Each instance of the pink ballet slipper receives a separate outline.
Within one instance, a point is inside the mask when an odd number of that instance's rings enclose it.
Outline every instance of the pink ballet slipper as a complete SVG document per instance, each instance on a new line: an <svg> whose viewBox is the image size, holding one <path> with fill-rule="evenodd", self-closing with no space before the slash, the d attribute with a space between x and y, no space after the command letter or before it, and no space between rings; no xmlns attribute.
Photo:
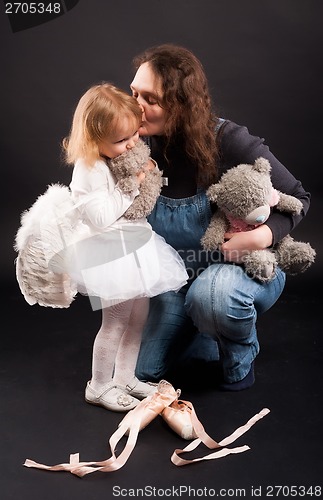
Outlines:
<svg viewBox="0 0 323 500"><path fill-rule="evenodd" d="M172 429L185 439L194 439L190 444L183 449L175 449L171 457L171 462L177 466L182 466L205 460L217 459L231 454L235 454L250 450L246 445L234 448L227 447L246 432L258 421L271 411L265 408L250 419L247 423L236 430L229 436L219 442L212 439L206 432L202 424L199 420L192 404L188 401L178 400L181 391L175 389L166 381L162 380L157 387L157 391L143 400L123 418L118 427L109 440L111 451L111 457L105 461L80 462L78 453L70 455L70 462L49 466L27 459L24 464L27 467L31 467L53 471L68 471L80 477L96 471L111 472L119 469L126 463L136 444L139 432L160 414ZM193 459L183 459L180 455L194 450L202 443L215 452ZM116 446L125 434L128 437L124 448L117 458L115 454Z"/></svg>
<svg viewBox="0 0 323 500"><path fill-rule="evenodd" d="M25 466L53 471L68 471L80 477L96 471L107 472L111 472L120 469L127 461L135 446L139 432L145 427L179 396L179 391L176 391L171 384L162 379L157 386L157 391L143 400L123 418L117 429L112 435L109 440L111 451L111 457L105 461L80 462L78 453L70 455L70 462L51 466L47 466L28 459L24 463ZM115 454L115 450L118 443L124 435L128 436L126 444L123 450L118 457Z"/></svg>
<svg viewBox="0 0 323 500"><path fill-rule="evenodd" d="M195 439L198 437L194 428L194 423L192 419L192 411L193 405L189 401L179 400L177 399L164 409L160 414L163 419L174 432L184 439L189 440Z"/></svg>

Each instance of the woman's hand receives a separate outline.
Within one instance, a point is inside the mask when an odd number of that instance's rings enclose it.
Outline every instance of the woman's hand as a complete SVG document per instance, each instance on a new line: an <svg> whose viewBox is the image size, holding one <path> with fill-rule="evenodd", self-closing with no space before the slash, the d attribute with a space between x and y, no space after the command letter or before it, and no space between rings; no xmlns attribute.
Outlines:
<svg viewBox="0 0 323 500"><path fill-rule="evenodd" d="M270 228L265 224L264 224L252 230L244 232L226 233L225 236L226 241L221 245L221 251L226 261L241 263L243 262L243 256L254 250L261 250L271 246L273 238Z"/></svg>

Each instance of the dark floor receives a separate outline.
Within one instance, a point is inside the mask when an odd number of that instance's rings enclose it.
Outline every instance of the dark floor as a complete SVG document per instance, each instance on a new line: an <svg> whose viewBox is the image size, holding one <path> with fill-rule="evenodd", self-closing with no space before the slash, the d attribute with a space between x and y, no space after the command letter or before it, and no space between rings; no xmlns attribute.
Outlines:
<svg viewBox="0 0 323 500"><path fill-rule="evenodd" d="M288 492L297 497L314 498L321 494L323 472L321 451L322 447L322 361L323 357L321 311L322 299L315 293L299 278L298 287L287 286L281 298L272 310L258 320L258 331L262 350L256 362L256 383L251 389L238 393L217 392L212 380L212 372L198 367L195 374L198 384L181 382L182 398L193 402L197 413L209 434L216 440L222 439L264 407L272 411L235 444L248 444L251 449L245 453L216 460L206 461L180 468L171 463L170 457L175 448L185 444L159 417L140 433L136 448L123 468L113 473L95 473L81 479L66 472L48 472L23 467L24 459L30 458L48 465L67 461L70 453L80 452L80 460L103 460L110 456L107 441L122 418L119 414L86 404L83 397L85 385L90 375L92 343L100 321L100 312L93 313L86 298L80 296L69 310L54 310L27 305L15 286L8 294L8 301L4 305L8 320L2 334L1 365L1 390L2 398L0 422L2 435L1 456L1 500L94 500L115 498L148 497L174 496L183 498L216 496L236 498L286 497ZM308 490L305 496L303 486Z"/></svg>

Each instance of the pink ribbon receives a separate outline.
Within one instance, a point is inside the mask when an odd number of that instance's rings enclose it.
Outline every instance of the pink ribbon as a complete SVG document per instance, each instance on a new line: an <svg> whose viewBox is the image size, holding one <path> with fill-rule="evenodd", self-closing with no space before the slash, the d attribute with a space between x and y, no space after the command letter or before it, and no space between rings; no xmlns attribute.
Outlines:
<svg viewBox="0 0 323 500"><path fill-rule="evenodd" d="M185 402L191 406L190 410L190 414L193 427L198 438L194 440L187 446L183 449L175 449L171 457L171 461L177 466L181 466L190 464L204 460L217 459L232 454L240 453L251 449L246 445L234 448L226 448L226 446L232 443L245 433L258 421L270 412L270 410L266 408L254 416L244 425L235 430L231 435L219 442L214 441L206 432L202 424L199 420L192 404L188 402ZM179 457L180 454L189 452L195 450L201 443L205 444L210 449L217 449L217 451L199 458L191 459L189 460Z"/></svg>
<svg viewBox="0 0 323 500"><path fill-rule="evenodd" d="M139 431L154 419L165 407L170 405L179 395L169 383L165 382L159 386L162 392L157 392L141 401L138 405L125 416L119 425L117 430L113 433L109 440L111 455L109 459L102 461L80 462L78 453L70 455L70 462L49 466L27 459L24 464L25 466L53 471L68 471L80 477L82 477L90 473L98 471L105 472L111 472L119 469L126 463L136 444ZM128 435L127 441L123 450L118 457L115 454L116 446L124 435Z"/></svg>
<svg viewBox="0 0 323 500"><path fill-rule="evenodd" d="M178 398L178 394L170 384L163 393L157 392L142 401L124 417L116 431L111 436L109 440L111 455L109 459L102 461L79 462L79 453L71 454L69 463L63 463L52 466L48 466L29 459L25 461L24 466L42 469L52 471L68 471L77 476L82 477L90 473L98 471L105 472L110 472L118 470L126 463L136 444L138 435L141 429L150 423L165 408ZM204 460L217 459L232 454L240 453L249 449L247 445L234 448L227 448L227 445L231 444L242 435L248 431L256 422L268 414L270 410L266 408L250 419L247 423L236 430L228 437L218 442L212 439L206 432L202 424L199 420L193 406L190 402L182 401L188 406L193 427L198 437L183 449L175 449L171 457L171 462L177 466L181 466L190 464ZM218 450L202 457L188 460L180 457L179 455L185 453L195 450L202 442L210 449ZM117 457L115 453L116 446L124 435L128 436L125 446L121 453Z"/></svg>

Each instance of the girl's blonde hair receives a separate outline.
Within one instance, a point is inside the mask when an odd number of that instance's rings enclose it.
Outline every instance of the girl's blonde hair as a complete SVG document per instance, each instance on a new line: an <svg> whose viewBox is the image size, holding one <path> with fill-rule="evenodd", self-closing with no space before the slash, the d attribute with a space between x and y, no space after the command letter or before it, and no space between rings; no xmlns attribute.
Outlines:
<svg viewBox="0 0 323 500"><path fill-rule="evenodd" d="M133 119L136 124L137 121L139 127L142 120L142 111L136 99L122 90L109 83L104 83L93 86L81 97L76 107L69 136L63 140L63 148L65 152L65 159L68 164L74 164L77 159L82 158L91 166L100 158L99 145L101 141L110 137L118 125L118 121L127 118Z"/></svg>

